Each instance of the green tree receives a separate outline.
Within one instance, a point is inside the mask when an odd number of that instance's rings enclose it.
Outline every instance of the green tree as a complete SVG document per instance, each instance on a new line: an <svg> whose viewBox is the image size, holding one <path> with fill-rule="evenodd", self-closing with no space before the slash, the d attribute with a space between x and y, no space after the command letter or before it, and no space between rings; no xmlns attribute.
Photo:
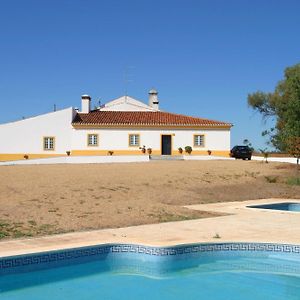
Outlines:
<svg viewBox="0 0 300 300"><path fill-rule="evenodd" d="M276 121L275 127L263 132L263 135L267 135L270 137L270 141L277 149L287 152L290 138L300 137L300 64L296 65L285 69L284 79L278 83L273 93L267 93L259 91L248 95L248 105L258 112L262 114L263 118L273 117Z"/></svg>
<svg viewBox="0 0 300 300"><path fill-rule="evenodd" d="M290 154L296 158L297 158L297 164L299 168L300 152L300 137L292 137L288 140L287 145L287 149Z"/></svg>

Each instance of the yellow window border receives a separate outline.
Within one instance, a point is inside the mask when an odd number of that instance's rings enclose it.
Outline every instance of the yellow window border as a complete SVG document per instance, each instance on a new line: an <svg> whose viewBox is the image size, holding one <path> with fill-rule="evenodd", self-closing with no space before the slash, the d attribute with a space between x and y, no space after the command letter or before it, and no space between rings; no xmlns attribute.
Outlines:
<svg viewBox="0 0 300 300"><path fill-rule="evenodd" d="M42 139L43 143L43 150L46 151L55 151L56 141L56 140L55 136L43 136L43 141ZM50 149L45 148L45 139L53 139L53 147L54 148Z"/></svg>
<svg viewBox="0 0 300 300"><path fill-rule="evenodd" d="M98 147L99 145L99 134L94 133L91 133L87 134L87 146L90 147ZM89 144L89 137L92 136L97 136L97 144Z"/></svg>
<svg viewBox="0 0 300 300"><path fill-rule="evenodd" d="M128 134L128 146L131 147L140 147L140 142L141 142L140 138L140 134L138 133L132 133ZM138 136L138 145L131 145L130 142L130 136L134 136L132 135Z"/></svg>
<svg viewBox="0 0 300 300"><path fill-rule="evenodd" d="M203 148L205 147L206 137L205 139L205 134L194 134L193 137L193 143L194 147ZM196 145L195 141L195 137L197 136L203 136L203 145Z"/></svg>

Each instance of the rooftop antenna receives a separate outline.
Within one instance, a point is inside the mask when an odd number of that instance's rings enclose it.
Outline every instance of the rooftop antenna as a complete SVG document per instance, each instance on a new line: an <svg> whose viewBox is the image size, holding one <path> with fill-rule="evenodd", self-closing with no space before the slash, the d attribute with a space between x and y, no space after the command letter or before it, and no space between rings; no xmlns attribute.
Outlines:
<svg viewBox="0 0 300 300"><path fill-rule="evenodd" d="M101 108L101 99L100 97L97 101L97 105L96 106L99 111ZM98 108L97 106L98 104Z"/></svg>
<svg viewBox="0 0 300 300"><path fill-rule="evenodd" d="M130 70L134 69L136 67L132 66L126 66L124 70L123 76L124 84L125 100L126 101L127 101L128 91L128 86L130 82L133 82L133 79L129 77L133 74L130 74Z"/></svg>

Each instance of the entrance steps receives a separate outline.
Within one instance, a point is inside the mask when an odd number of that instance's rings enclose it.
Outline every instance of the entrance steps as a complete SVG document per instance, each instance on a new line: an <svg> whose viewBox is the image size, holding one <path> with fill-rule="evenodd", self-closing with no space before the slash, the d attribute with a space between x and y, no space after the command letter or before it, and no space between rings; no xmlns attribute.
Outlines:
<svg viewBox="0 0 300 300"><path fill-rule="evenodd" d="M150 160L162 160L173 161L184 160L183 156L179 155L174 156L173 154L173 156L169 155L151 155L150 158Z"/></svg>

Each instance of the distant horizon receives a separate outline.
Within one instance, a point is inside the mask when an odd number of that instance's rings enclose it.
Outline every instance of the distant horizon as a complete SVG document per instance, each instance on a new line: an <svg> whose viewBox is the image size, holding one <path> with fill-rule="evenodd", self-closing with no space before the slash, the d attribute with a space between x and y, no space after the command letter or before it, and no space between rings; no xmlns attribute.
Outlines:
<svg viewBox="0 0 300 300"><path fill-rule="evenodd" d="M0 97L1 101L0 124L35 116L52 111L55 103L57 110L66 107L80 107L81 94L89 94L96 103L101 98L102 104L125 94L147 103L148 91L153 87L158 89L161 109L170 112L233 123L231 138L231 146L242 144L244 139L248 139L256 149L273 148L266 145L267 139L261 136L261 132L273 124L274 120L264 120L247 105L247 95L258 90L267 92L273 91L277 83L283 79L285 68L300 62L300 42L298 38L300 2L295 0L266 2L232 0L225 2L218 0L214 2L190 0L184 3L178 0L153 1L149 2L132 0L95 1L70 0L58 1L17 0L12 2L3 1L0 13L0 34L2 43L0 49Z"/></svg>

